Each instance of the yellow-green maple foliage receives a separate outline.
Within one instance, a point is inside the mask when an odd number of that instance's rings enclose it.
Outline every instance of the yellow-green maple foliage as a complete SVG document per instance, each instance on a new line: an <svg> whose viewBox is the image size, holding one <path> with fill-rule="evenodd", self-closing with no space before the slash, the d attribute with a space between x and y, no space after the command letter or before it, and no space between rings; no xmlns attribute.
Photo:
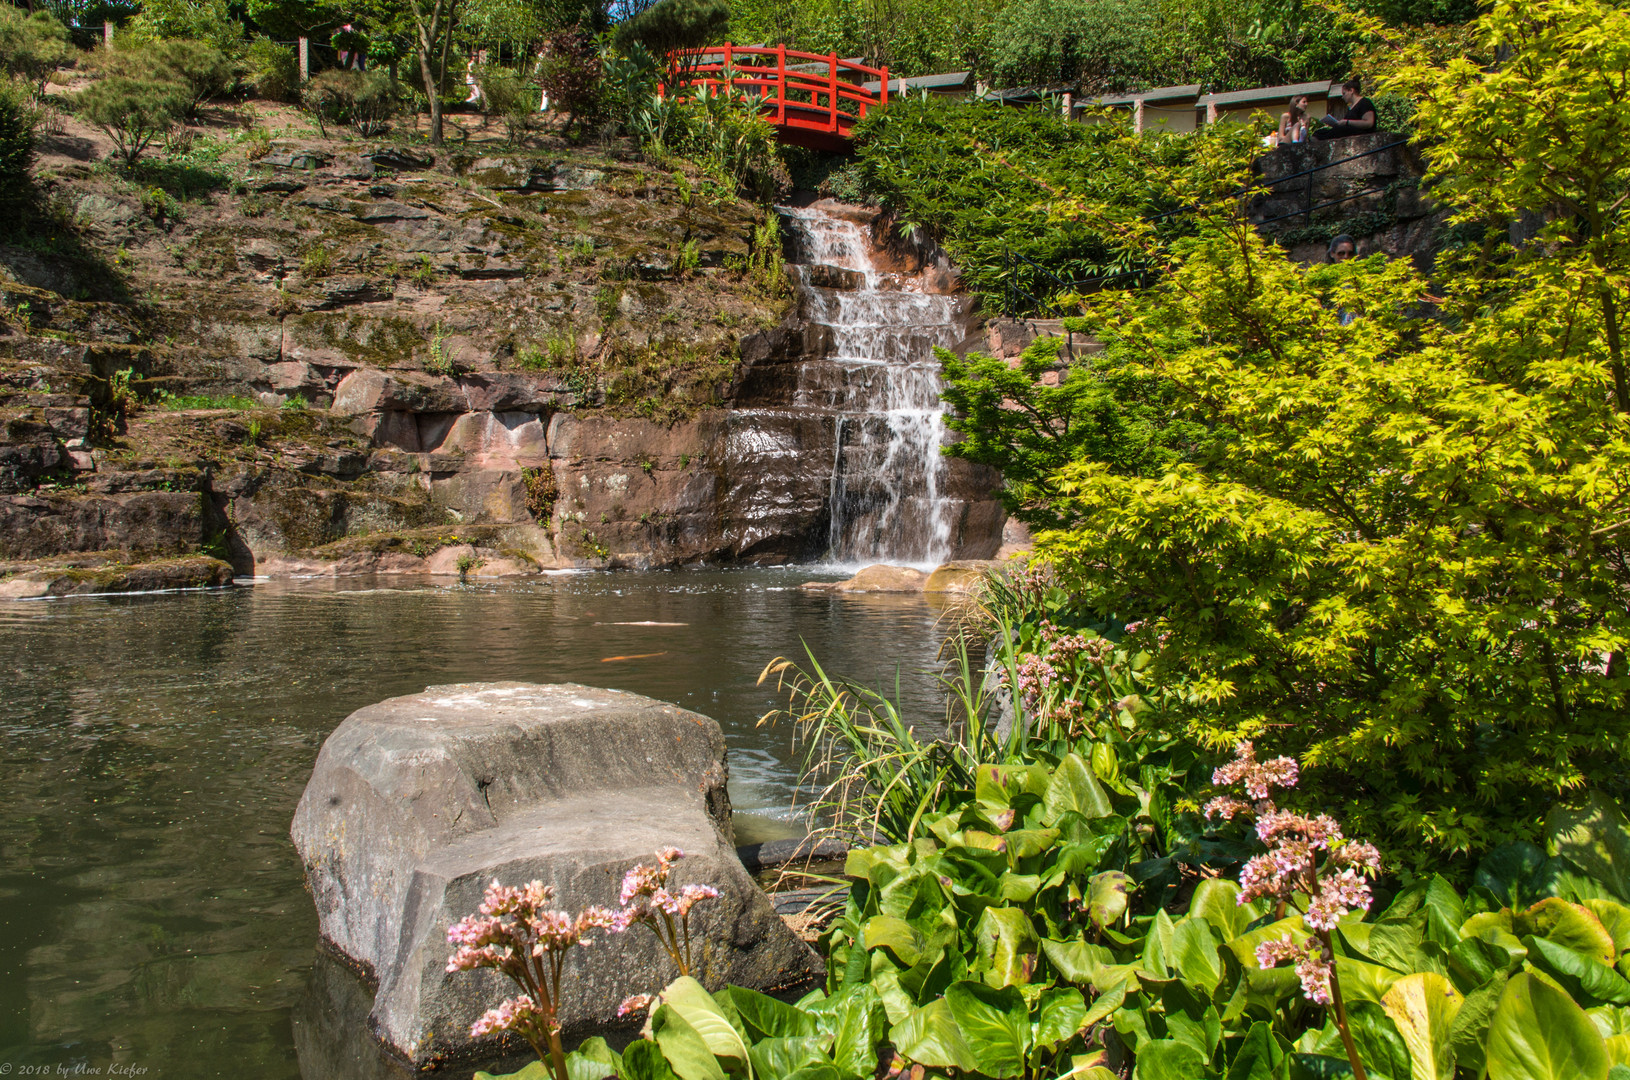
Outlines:
<svg viewBox="0 0 1630 1080"><path fill-rule="evenodd" d="M1630 614L1630 417L1619 329L1630 292L1630 13L1600 0L1499 2L1481 22L1486 44L1507 58L1497 69L1411 67L1397 77L1419 96L1430 194L1452 210L1457 233L1475 239L1442 255L1430 280L1405 261L1380 257L1311 269L1294 264L1239 217L1237 201L1205 199L1200 236L1155 253L1147 230L1109 205L1062 206L1059 212L1088 215L1165 260L1167 274L1154 289L1101 295L1086 306L1112 362L1168 379L1176 391L1173 419L1206 425L1216 438L1203 456L1157 476L1117 475L1102 461L1075 460L1054 477L1052 510L1067 524L1038 535L1038 550L1096 610L1143 622L1137 634L1159 644L1159 673L1193 688L1189 731L1219 748L1245 737L1305 761L1311 800L1340 808L1352 833L1385 839L1396 868L1422 867L1538 833L1546 807L1589 786L1623 787L1627 762Z"/></svg>

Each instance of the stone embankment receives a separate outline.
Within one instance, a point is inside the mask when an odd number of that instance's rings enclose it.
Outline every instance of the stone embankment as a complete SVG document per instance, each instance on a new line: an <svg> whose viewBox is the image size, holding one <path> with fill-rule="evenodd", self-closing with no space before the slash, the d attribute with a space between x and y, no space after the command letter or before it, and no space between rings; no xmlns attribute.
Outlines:
<svg viewBox="0 0 1630 1080"><path fill-rule="evenodd" d="M259 159L228 151L214 192L163 212L117 175L89 169L75 154L97 136L70 120L68 134L45 142L38 188L66 224L34 245L0 244L0 559L23 560L122 552L155 559L212 552L241 574L396 572L518 573L567 566L644 567L708 561L774 563L817 558L827 547L831 463L840 431L818 373L831 340L800 317L773 217L745 203L699 197L693 186L622 153L577 150L429 157L318 138L279 140ZM959 506L955 554L988 557L1001 519L993 474L955 462L947 484ZM933 287L943 271L909 250L890 255ZM833 270L828 287L853 285Z"/></svg>

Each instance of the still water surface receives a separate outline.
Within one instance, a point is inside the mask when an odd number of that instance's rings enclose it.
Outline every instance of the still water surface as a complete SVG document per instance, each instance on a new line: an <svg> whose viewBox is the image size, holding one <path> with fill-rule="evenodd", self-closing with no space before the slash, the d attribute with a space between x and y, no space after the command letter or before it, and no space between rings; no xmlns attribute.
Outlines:
<svg viewBox="0 0 1630 1080"><path fill-rule="evenodd" d="M798 583L831 574L806 568L563 575L521 584L469 585L264 584L223 592L0 605L0 755L0 1063L84 1069L84 1075L255 1080L323 1074L297 1054L292 1021L312 974L317 924L288 835L290 817L323 739L349 712L365 704L439 683L481 680L576 681L648 694L716 717L730 746L731 792L743 841L790 834L798 828L789 807L798 773L789 730L755 725L778 701L772 686L754 686L766 661L810 647L828 670L893 690L897 670L907 715L938 717L932 681L941 612L919 597L846 597L800 592Z"/></svg>

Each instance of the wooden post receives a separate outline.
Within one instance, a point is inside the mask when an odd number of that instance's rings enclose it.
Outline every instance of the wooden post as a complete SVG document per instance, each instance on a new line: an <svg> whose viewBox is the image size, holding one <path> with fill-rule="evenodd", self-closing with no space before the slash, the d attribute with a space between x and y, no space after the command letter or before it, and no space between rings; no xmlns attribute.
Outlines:
<svg viewBox="0 0 1630 1080"><path fill-rule="evenodd" d="M828 130L832 132L838 132L838 88L837 63L838 59L835 51L829 56L829 95L830 117Z"/></svg>
<svg viewBox="0 0 1630 1080"><path fill-rule="evenodd" d="M1073 95L1069 92L1062 93L1062 116L1067 121L1073 120Z"/></svg>
<svg viewBox="0 0 1630 1080"><path fill-rule="evenodd" d="M886 65L882 69L882 85L880 99L880 106L886 106L888 102L889 92L889 71Z"/></svg>
<svg viewBox="0 0 1630 1080"><path fill-rule="evenodd" d="M301 81L305 82L310 78L309 37L301 36L298 40L298 61Z"/></svg>
<svg viewBox="0 0 1630 1080"><path fill-rule="evenodd" d="M109 49L113 48L115 26L110 22L104 22L102 29L103 31L103 38L105 47Z"/></svg>
<svg viewBox="0 0 1630 1080"><path fill-rule="evenodd" d="M786 62L786 49L784 43L777 45L777 92L778 96L777 105L776 124L784 126L786 118L785 114L786 106L787 79Z"/></svg>
<svg viewBox="0 0 1630 1080"><path fill-rule="evenodd" d="M1135 133L1141 134L1144 130L1145 118L1145 102L1143 98L1136 98L1134 104L1134 122L1133 127Z"/></svg>
<svg viewBox="0 0 1630 1080"><path fill-rule="evenodd" d="M1215 124L1218 119L1218 110L1214 101L1207 104L1206 121L1207 125Z"/></svg>
<svg viewBox="0 0 1630 1080"><path fill-rule="evenodd" d="M732 60L732 43L726 42L723 46L723 60L720 73L722 82L730 88L734 88L735 82L734 76L731 70Z"/></svg>

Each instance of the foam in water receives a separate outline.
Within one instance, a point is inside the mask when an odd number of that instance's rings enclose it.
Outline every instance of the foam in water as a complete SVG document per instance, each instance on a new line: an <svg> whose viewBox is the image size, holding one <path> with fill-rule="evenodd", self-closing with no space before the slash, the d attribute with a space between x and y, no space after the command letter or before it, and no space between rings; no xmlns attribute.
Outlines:
<svg viewBox="0 0 1630 1080"><path fill-rule="evenodd" d="M951 553L953 506L943 495L945 466L941 453L945 428L939 365L932 349L956 345L964 332L957 319L958 298L919 292L910 279L881 271L873 261L864 226L816 207L780 210L798 234L806 262L795 267L806 320L831 329L832 350L823 362L806 364L798 390L798 404L834 413L836 444L831 477L829 562L861 565L879 562L932 566L944 561ZM854 288L829 288L814 282L833 280L820 266L859 273Z"/></svg>

